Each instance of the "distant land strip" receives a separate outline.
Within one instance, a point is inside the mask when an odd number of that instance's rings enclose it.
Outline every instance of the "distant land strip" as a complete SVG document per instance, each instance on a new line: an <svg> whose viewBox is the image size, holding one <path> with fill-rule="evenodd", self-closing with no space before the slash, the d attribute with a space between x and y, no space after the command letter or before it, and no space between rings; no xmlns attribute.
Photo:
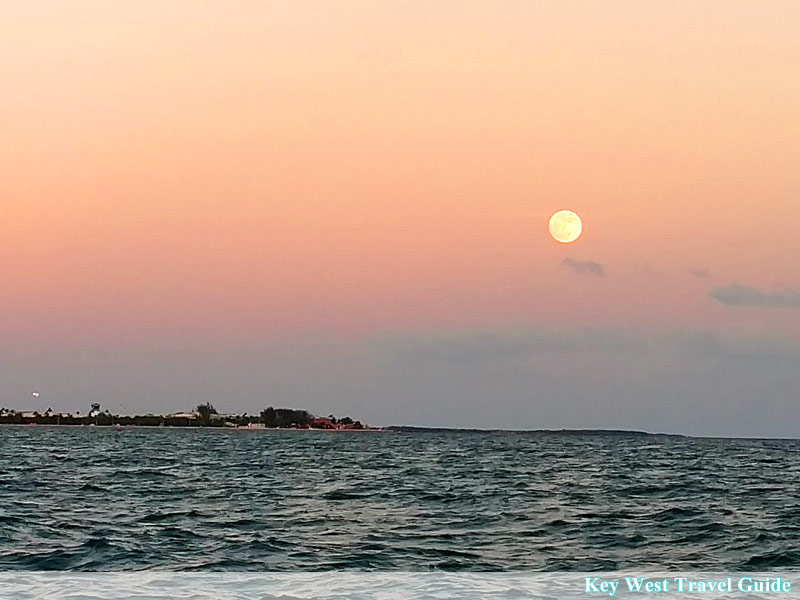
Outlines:
<svg viewBox="0 0 800 600"><path fill-rule="evenodd" d="M57 412L50 408L43 412L35 411L22 411L0 407L0 425L102 426L119 428L132 426L151 427L199 427L222 428L279 429L356 430L372 431L381 429L372 427L350 417L318 417L306 410L301 409L268 407L257 414L220 414L211 403L197 405L194 411L161 415L151 414L130 416L114 414L102 409L100 404L92 404L90 409L86 414Z"/></svg>
<svg viewBox="0 0 800 600"><path fill-rule="evenodd" d="M585 436L603 436L636 437L684 438L691 437L683 434L650 432L635 430L603 429L497 429L463 428L431 427L399 425L394 425L384 428L388 431L409 432L427 432L444 433L451 432L480 433L507 433L512 434L516 433L554 435Z"/></svg>

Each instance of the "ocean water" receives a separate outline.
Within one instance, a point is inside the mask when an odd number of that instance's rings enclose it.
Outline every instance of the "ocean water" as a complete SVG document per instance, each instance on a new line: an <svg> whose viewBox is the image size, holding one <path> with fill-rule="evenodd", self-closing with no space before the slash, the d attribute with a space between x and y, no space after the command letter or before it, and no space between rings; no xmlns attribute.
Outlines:
<svg viewBox="0 0 800 600"><path fill-rule="evenodd" d="M339 569L362 571L608 571L621 570L766 571L800 567L800 442L526 433L352 433L221 430L64 428L38 427L0 427L0 571L34 570L105 571L157 570L206 571L313 571Z"/></svg>

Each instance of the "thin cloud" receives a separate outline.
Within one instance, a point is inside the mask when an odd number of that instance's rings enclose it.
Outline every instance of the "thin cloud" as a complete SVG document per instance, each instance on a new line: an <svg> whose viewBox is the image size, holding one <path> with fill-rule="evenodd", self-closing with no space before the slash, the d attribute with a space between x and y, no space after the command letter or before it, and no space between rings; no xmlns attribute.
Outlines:
<svg viewBox="0 0 800 600"><path fill-rule="evenodd" d="M379 336L370 341L370 354L374 356L385 353L414 363L434 364L440 362L470 364L509 360L544 354L586 354L650 356L659 360L670 355L687 358L695 361L703 359L723 359L777 361L796 361L800 356L800 340L777 335L765 334L754 335L732 331L715 332L707 330L693 331L675 330L649 334L635 329L617 328L580 328L531 326L515 328L493 329L470 329L450 331L433 331Z"/></svg>
<svg viewBox="0 0 800 600"><path fill-rule="evenodd" d="M398 334L380 337L374 340L373 351L381 348L416 362L439 361L471 363L507 359L538 354L557 354L579 352L599 352L605 354L622 354L642 351L642 340L636 333L622 329L574 329L533 326L509 329L471 329L451 331L434 331L411 334Z"/></svg>
<svg viewBox="0 0 800 600"><path fill-rule="evenodd" d="M785 290L773 292L763 291L756 288L735 284L724 287L714 288L709 293L709 297L727 306L746 306L768 308L779 308L800 309L800 292L793 290Z"/></svg>
<svg viewBox="0 0 800 600"><path fill-rule="evenodd" d="M603 277L605 273L604 267L599 263L589 260L578 260L570 258L567 258L562 261L561 265L566 268L570 269L575 273L580 275L585 274L596 276Z"/></svg>
<svg viewBox="0 0 800 600"><path fill-rule="evenodd" d="M704 279L711 278L711 274L709 271L702 269L691 269L690 274L697 278Z"/></svg>
<svg viewBox="0 0 800 600"><path fill-rule="evenodd" d="M794 363L800 356L800 341L789 337L767 333L757 334L749 334L737 332L717 332L706 330L697 331L675 331L662 334L657 341L662 347L669 348L680 355L692 357L696 359L707 358L773 361L790 361Z"/></svg>

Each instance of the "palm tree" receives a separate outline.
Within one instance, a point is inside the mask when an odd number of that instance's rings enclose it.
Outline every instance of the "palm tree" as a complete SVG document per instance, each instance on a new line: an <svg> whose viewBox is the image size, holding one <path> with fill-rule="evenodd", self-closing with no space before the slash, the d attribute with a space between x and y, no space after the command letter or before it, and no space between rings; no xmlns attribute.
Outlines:
<svg viewBox="0 0 800 600"><path fill-rule="evenodd" d="M211 403L204 403L206 404L201 404L196 407L196 411L199 415L201 420L207 423L210 421L211 415L215 415L219 413Z"/></svg>

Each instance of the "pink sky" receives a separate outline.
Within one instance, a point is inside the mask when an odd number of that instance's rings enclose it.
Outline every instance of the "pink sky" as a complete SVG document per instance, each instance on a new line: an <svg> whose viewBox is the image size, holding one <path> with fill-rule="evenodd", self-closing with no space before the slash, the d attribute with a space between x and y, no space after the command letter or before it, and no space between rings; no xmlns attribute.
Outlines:
<svg viewBox="0 0 800 600"><path fill-rule="evenodd" d="M517 323L672 330L705 329L800 335L800 309L730 306L708 297L709 291L736 283L769 293L800 288L800 75L800 4L793 2L662 3L600 2L248 2L52 2L29 0L0 7L0 116L0 278L0 334L12 348L110 343L126 346L243 340L259 342L318 334L363 339L386 332L506 326ZM546 234L547 217L563 207L581 214L585 235L572 246L557 246ZM605 276L576 275L561 264L565 258L597 262ZM692 269L710 272L708 279L690 275Z"/></svg>

